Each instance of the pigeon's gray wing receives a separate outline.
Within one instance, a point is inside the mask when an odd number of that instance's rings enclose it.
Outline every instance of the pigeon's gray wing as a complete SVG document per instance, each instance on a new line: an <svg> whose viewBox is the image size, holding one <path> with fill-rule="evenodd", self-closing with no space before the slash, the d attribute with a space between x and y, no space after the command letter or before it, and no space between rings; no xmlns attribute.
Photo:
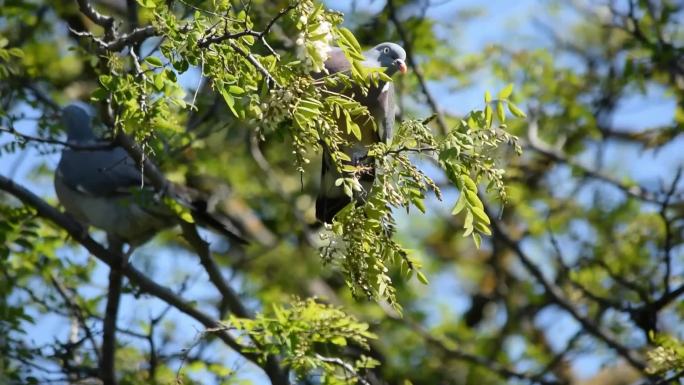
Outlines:
<svg viewBox="0 0 684 385"><path fill-rule="evenodd" d="M142 185L142 176L134 161L122 147L116 147L112 149L92 151L81 151L64 149L61 160L58 166L57 173L66 187L76 190L83 194L100 197L109 197L130 194L131 190Z"/></svg>
<svg viewBox="0 0 684 385"><path fill-rule="evenodd" d="M345 72L351 70L351 64L342 50L338 47L333 47L329 53L329 57L324 64L328 74L332 74L340 72ZM313 77L317 77L316 73Z"/></svg>

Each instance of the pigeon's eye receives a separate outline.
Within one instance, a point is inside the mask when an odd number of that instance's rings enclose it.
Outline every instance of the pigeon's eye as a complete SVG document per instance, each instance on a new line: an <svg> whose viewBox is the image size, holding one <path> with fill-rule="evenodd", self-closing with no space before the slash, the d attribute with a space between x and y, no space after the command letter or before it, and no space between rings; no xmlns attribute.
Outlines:
<svg viewBox="0 0 684 385"><path fill-rule="evenodd" d="M390 51L391 50L387 47L386 47L383 49L383 53L388 54Z"/></svg>

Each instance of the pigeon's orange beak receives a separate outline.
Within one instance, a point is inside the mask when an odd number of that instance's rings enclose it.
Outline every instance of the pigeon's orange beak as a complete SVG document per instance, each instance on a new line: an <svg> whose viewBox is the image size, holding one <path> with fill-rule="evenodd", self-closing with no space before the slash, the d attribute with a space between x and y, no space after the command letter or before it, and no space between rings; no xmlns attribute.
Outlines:
<svg viewBox="0 0 684 385"><path fill-rule="evenodd" d="M406 64L403 60L399 59L396 59L395 62L399 70L402 74L406 74L408 72L408 68Z"/></svg>

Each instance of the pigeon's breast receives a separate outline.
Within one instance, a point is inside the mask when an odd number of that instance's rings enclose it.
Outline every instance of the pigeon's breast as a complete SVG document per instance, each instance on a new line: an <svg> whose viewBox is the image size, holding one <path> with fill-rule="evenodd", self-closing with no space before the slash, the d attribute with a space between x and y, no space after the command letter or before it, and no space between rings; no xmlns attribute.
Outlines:
<svg viewBox="0 0 684 385"><path fill-rule="evenodd" d="M80 221L100 229L111 235L115 236L124 241L136 245L141 244L150 239L158 231L176 225L172 214L159 202L153 202L143 205L137 202L135 196L116 197L96 197L69 188L63 184L60 178L55 178L55 188L59 199L67 211Z"/></svg>

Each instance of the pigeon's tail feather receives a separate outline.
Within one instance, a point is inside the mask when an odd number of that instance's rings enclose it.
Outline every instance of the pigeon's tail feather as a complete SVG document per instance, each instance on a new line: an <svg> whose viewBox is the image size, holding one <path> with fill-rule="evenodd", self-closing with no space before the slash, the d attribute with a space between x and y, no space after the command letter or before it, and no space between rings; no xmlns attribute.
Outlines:
<svg viewBox="0 0 684 385"><path fill-rule="evenodd" d="M329 197L318 195L316 202L316 218L320 221L326 223L332 223L334 216L348 204L352 201L348 196L344 195L336 197Z"/></svg>
<svg viewBox="0 0 684 385"><path fill-rule="evenodd" d="M316 201L316 218L323 223L332 223L334 216L348 204L352 200L344 192L343 187L335 184L337 179L342 176L335 167L328 151L324 149L323 154L322 161L320 189Z"/></svg>
<svg viewBox="0 0 684 385"><path fill-rule="evenodd" d="M316 218L320 221L326 223L331 223L335 215L353 200L345 194L342 186L336 186L334 181L343 176L331 165L332 161L324 151L324 153L321 176L321 187L316 202ZM374 161L373 157L369 157L363 161L357 161L355 165L365 167L359 176L359 181L363 190L359 192L354 192L354 198L357 204L364 203L372 187L376 177Z"/></svg>

